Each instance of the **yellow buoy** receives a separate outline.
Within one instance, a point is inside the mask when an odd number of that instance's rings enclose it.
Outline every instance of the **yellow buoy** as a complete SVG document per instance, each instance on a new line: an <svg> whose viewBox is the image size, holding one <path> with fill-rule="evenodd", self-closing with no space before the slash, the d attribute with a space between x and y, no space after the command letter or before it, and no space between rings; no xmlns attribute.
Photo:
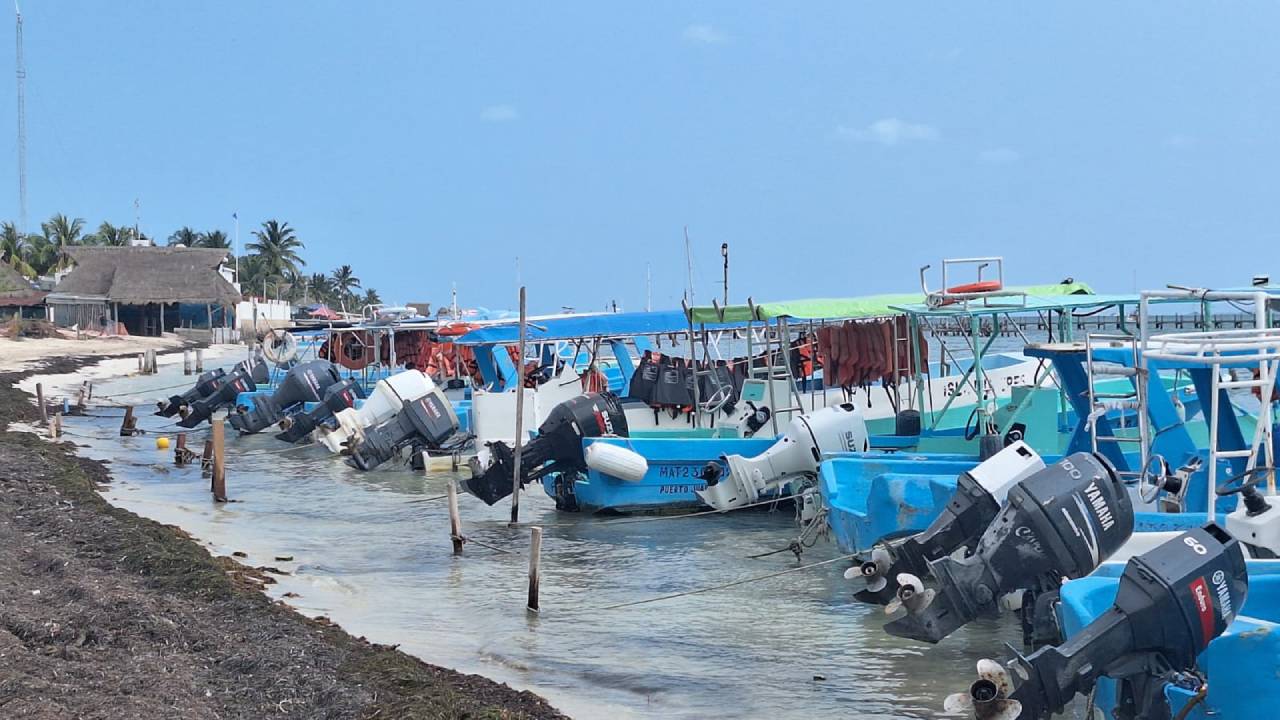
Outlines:
<svg viewBox="0 0 1280 720"><path fill-rule="evenodd" d="M168 437L162 436L156 439L156 445L157 449L164 450L169 448L170 442Z"/></svg>

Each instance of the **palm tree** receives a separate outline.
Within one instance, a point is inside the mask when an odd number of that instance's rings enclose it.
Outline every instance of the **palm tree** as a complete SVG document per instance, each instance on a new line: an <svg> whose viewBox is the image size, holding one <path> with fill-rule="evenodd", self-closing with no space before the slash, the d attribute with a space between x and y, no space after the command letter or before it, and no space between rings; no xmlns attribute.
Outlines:
<svg viewBox="0 0 1280 720"><path fill-rule="evenodd" d="M305 262L296 251L304 249L304 245L296 236L295 231L286 224L273 219L262 223L262 229L253 231L256 241L247 244L246 249L257 254L261 259L263 275L282 278L296 276L299 272L299 266L306 266Z"/></svg>
<svg viewBox="0 0 1280 720"><path fill-rule="evenodd" d="M82 218L70 219L60 213L53 216L41 226L45 237L53 246L56 250L57 258L52 269L56 271L69 265L70 259L67 253L67 248L80 244L84 223Z"/></svg>
<svg viewBox="0 0 1280 720"><path fill-rule="evenodd" d="M86 238L87 243L91 237L93 243L108 246L128 246L133 235L133 229L126 226L116 226L104 220L99 226L96 232Z"/></svg>
<svg viewBox="0 0 1280 720"><path fill-rule="evenodd" d="M333 281L332 286L333 290L337 295L344 312L346 311L346 302L348 298L355 300L354 290L361 288L359 279L355 276L350 265L343 265L333 271L331 275Z"/></svg>
<svg viewBox="0 0 1280 720"><path fill-rule="evenodd" d="M382 303L382 300L376 290L372 288L367 288L362 299L362 305L378 305Z"/></svg>
<svg viewBox="0 0 1280 720"><path fill-rule="evenodd" d="M202 238L199 244L200 247L219 249L230 249L230 247L226 233L220 230L214 230L202 234Z"/></svg>
<svg viewBox="0 0 1280 720"><path fill-rule="evenodd" d="M0 261L9 265L28 278L35 278L38 274L27 260L27 253L29 249L28 241L12 222L5 222L0 228Z"/></svg>
<svg viewBox="0 0 1280 720"><path fill-rule="evenodd" d="M184 226L169 236L167 243L169 246L182 245L188 247L197 247L201 245L203 241L203 235L188 226Z"/></svg>
<svg viewBox="0 0 1280 720"><path fill-rule="evenodd" d="M307 299L313 302L327 304L332 301L333 289L333 282L329 277L323 273L316 273L309 276L305 284L305 291Z"/></svg>
<svg viewBox="0 0 1280 720"><path fill-rule="evenodd" d="M38 276L45 275L54 270L60 258L57 248L48 238L38 234L28 234L25 239L26 244L24 255L26 261Z"/></svg>

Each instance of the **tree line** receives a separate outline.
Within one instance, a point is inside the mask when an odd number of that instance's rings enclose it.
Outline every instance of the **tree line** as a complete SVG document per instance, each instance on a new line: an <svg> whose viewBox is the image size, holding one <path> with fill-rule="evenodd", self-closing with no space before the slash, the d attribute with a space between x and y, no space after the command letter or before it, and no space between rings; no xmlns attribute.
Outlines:
<svg viewBox="0 0 1280 720"><path fill-rule="evenodd" d="M271 219L261 223L261 227L253 231L253 240L245 245L246 253L239 258L238 267L242 292L246 295L257 294L304 303L322 303L347 311L382 302L376 290L364 287L350 265L342 265L328 273L307 273L301 253L306 247L289 223ZM30 279L57 273L72 265L67 249L77 246L128 246L138 237L147 244L153 241L143 233L136 233L135 228L103 222L93 232L86 232L85 220L58 213L42 224L40 233L22 234L13 222L0 223L0 260ZM185 225L168 236L167 245L224 249L231 249L226 232L218 229L201 232ZM236 259L229 252L228 265L236 266Z"/></svg>

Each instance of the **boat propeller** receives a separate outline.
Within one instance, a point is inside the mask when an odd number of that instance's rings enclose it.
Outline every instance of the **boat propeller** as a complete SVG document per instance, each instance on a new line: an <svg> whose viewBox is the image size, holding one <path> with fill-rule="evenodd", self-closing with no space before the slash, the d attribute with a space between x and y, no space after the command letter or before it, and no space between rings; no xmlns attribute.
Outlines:
<svg viewBox="0 0 1280 720"><path fill-rule="evenodd" d="M979 720L1016 720L1022 712L1022 703L1010 697L1014 685L1008 669L996 661L989 659L980 659L977 663L978 679L970 687L968 691L948 695L944 702L944 712L951 714L970 714Z"/></svg>

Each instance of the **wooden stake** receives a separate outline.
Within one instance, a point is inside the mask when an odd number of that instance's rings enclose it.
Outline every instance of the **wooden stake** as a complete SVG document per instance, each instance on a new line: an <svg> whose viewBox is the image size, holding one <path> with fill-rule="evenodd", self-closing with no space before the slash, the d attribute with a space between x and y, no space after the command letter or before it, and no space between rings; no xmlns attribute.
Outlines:
<svg viewBox="0 0 1280 720"><path fill-rule="evenodd" d="M144 354L138 354L138 373L143 375L144 369Z"/></svg>
<svg viewBox="0 0 1280 720"><path fill-rule="evenodd" d="M531 528L531 536L527 609L535 613L539 612L540 558L542 539L542 528L536 526Z"/></svg>
<svg viewBox="0 0 1280 720"><path fill-rule="evenodd" d="M203 362L203 349L195 349L195 373L199 374L203 372L204 365Z"/></svg>
<svg viewBox="0 0 1280 720"><path fill-rule="evenodd" d="M62 412L58 412L54 415L52 424L49 427L49 433L50 437L56 439L60 437L61 431Z"/></svg>
<svg viewBox="0 0 1280 720"><path fill-rule="evenodd" d="M187 437L186 432L181 432L177 434L174 453L174 463L177 467L187 465L189 452L186 445Z"/></svg>
<svg viewBox="0 0 1280 720"><path fill-rule="evenodd" d="M212 429L213 456L211 482L211 489L215 502L227 502L225 482L225 436L224 417L220 414L213 418Z"/></svg>
<svg viewBox="0 0 1280 720"><path fill-rule="evenodd" d="M133 406L126 407L120 430L120 436L125 437L132 436L137 433L136 426L136 419L134 415L134 410Z"/></svg>
<svg viewBox="0 0 1280 720"><path fill-rule="evenodd" d="M457 490L454 482L450 480L447 485L448 503L448 508L450 519L451 538L453 547L453 554L462 554L464 539L461 533L461 526L458 502Z"/></svg>
<svg viewBox="0 0 1280 720"><path fill-rule="evenodd" d="M37 399L41 420L41 424L47 427L49 423L48 413L46 408L43 390L42 383L37 383L36 388Z"/></svg>
<svg viewBox="0 0 1280 720"><path fill-rule="evenodd" d="M526 288L522 285L519 290L519 340L517 356L516 391L516 433L514 451L514 463L512 501L510 521L512 525L518 524L523 435L524 379L524 357L527 335Z"/></svg>
<svg viewBox="0 0 1280 720"><path fill-rule="evenodd" d="M189 376L192 374L192 354L190 350L184 350L183 355L183 363L184 375Z"/></svg>
<svg viewBox="0 0 1280 720"><path fill-rule="evenodd" d="M86 397L89 391L87 381L83 381L78 392L76 406L77 411L81 412L85 411Z"/></svg>
<svg viewBox="0 0 1280 720"><path fill-rule="evenodd" d="M205 442L201 458L201 472L204 477L212 477L213 450L213 440L208 438Z"/></svg>

